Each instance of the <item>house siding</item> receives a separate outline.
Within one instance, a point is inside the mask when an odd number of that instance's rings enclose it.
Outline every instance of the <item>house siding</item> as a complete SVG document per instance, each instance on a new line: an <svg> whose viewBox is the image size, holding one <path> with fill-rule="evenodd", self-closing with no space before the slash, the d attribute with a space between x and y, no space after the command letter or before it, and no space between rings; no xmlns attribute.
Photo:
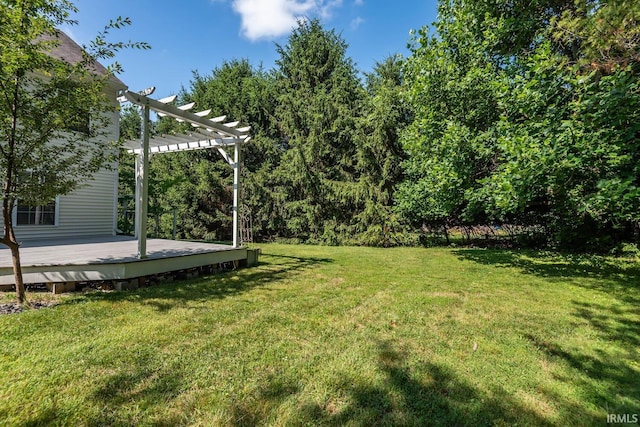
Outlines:
<svg viewBox="0 0 640 427"><path fill-rule="evenodd" d="M101 236L114 235L117 225L118 181L117 164L113 168L101 170L75 191L65 195L57 196L57 210L56 225L33 225L13 226L18 240L31 240L53 238L68 238L90 236ZM51 56L64 60L71 63L76 63L83 58L82 48L63 32L50 36L57 38L61 43L50 52ZM119 115L117 111L109 112L110 124L106 129L103 137L91 141L94 145L117 139L119 134ZM114 108L118 106L117 96L119 91L126 89L126 85L113 75L106 84L105 91ZM106 69L96 61L92 68L100 75L105 75ZM50 141L55 145L57 141ZM42 79L47 77L39 75Z"/></svg>
<svg viewBox="0 0 640 427"><path fill-rule="evenodd" d="M60 195L57 199L57 225L31 225L15 226L16 237L20 240L30 240L54 238L68 238L90 236L103 236L115 234L115 217L117 210L117 165L110 169L104 169L95 174L93 178L82 185L74 191L66 195ZM112 138L117 137L118 116L116 112L112 118L107 134Z"/></svg>
<svg viewBox="0 0 640 427"><path fill-rule="evenodd" d="M67 195L58 197L58 211L57 226L44 225L15 226L16 237L20 240L27 240L53 238L114 235L114 181L116 177L116 171L103 170L97 173L93 180L86 184L81 188Z"/></svg>

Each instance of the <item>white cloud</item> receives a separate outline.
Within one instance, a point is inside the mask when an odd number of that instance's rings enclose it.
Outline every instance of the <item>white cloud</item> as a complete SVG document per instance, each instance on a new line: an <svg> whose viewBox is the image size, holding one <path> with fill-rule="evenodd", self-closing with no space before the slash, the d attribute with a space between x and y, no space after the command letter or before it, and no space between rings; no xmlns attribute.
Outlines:
<svg viewBox="0 0 640 427"><path fill-rule="evenodd" d="M351 21L350 26L352 30L356 30L361 24L365 22L365 20L361 17L357 16L359 17L357 17Z"/></svg>
<svg viewBox="0 0 640 427"><path fill-rule="evenodd" d="M354 3L357 6L362 6L364 4L364 0L355 0Z"/></svg>
<svg viewBox="0 0 640 427"><path fill-rule="evenodd" d="M341 6L342 4L342 0L329 0L327 1L317 1L319 10L319 13L322 18L329 19L331 15L332 10Z"/></svg>
<svg viewBox="0 0 640 427"><path fill-rule="evenodd" d="M241 16L242 22L242 34L251 40L256 40L264 38L274 38L288 33L297 26L297 20L313 15L318 15L324 18L329 18L331 10L342 5L342 0L234 0L232 5L235 12Z"/></svg>

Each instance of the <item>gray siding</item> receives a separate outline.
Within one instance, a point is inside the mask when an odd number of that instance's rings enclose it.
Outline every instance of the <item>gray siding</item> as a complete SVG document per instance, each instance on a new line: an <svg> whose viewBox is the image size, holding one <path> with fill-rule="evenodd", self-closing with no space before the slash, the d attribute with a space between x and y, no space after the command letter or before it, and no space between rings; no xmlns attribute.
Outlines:
<svg viewBox="0 0 640 427"><path fill-rule="evenodd" d="M115 217L117 210L117 169L112 170L102 170L95 175L93 180L89 181L72 193L58 197L58 210L57 225L35 225L15 226L16 237L20 240L26 240L88 236L103 236L115 234ZM118 136L118 116L115 112L108 134L114 139Z"/></svg>
<svg viewBox="0 0 640 427"><path fill-rule="evenodd" d="M67 195L58 197L57 222L55 226L36 225L26 226L15 226L16 237L20 240L27 240L84 236L102 236L115 234L115 220L117 212L117 170L104 170L97 173L94 178L77 190ZM82 48L67 36L59 33L60 46L51 52L52 56L74 63L82 58ZM114 76L109 81L105 90L112 102L114 107L118 105L116 98L118 91L126 89L126 85ZM113 140L117 139L119 134L119 112L110 113L111 123L106 132L106 139ZM96 62L95 67L99 74L104 72L104 67ZM97 140L93 143L100 144L101 140Z"/></svg>
<svg viewBox="0 0 640 427"><path fill-rule="evenodd" d="M15 227L16 235L19 240L89 236L114 235L114 214L116 195L116 171L108 171L104 170L95 175L95 179L79 189L65 196L58 196L58 214L57 225L53 226L35 225Z"/></svg>

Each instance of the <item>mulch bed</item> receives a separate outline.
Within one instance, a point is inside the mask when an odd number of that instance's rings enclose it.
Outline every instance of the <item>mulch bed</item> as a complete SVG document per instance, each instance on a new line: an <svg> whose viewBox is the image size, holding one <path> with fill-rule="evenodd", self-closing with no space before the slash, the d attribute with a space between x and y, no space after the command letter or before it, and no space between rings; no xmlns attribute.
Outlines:
<svg viewBox="0 0 640 427"><path fill-rule="evenodd" d="M6 303L0 304L0 315L13 314L22 312L31 309L38 309L47 308L57 304L57 301L30 301L31 308L25 307L17 303Z"/></svg>

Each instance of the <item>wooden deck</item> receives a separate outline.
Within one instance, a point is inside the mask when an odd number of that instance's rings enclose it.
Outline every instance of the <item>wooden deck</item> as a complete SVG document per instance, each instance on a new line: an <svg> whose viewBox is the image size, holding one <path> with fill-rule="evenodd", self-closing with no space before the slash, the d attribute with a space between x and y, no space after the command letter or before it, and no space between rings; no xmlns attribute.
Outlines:
<svg viewBox="0 0 640 427"><path fill-rule="evenodd" d="M21 259L25 283L43 283L121 280L227 262L247 260L247 248L235 248L226 245L158 239L148 239L147 244L147 259L137 259L137 240L128 236L108 236L104 237L58 240L25 241L21 247ZM3 247L0 250L0 285L14 284L10 250Z"/></svg>

